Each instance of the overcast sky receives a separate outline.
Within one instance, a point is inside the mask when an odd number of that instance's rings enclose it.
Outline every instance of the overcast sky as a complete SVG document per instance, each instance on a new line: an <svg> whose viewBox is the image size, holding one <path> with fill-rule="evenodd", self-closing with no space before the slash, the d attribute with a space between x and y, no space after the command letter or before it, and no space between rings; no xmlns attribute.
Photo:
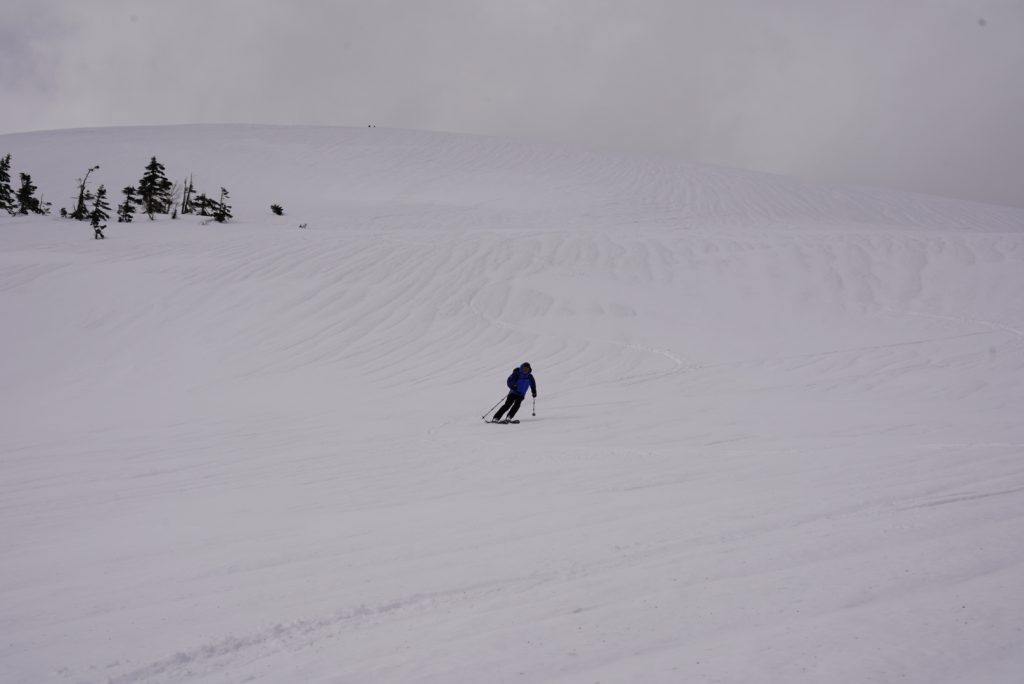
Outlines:
<svg viewBox="0 0 1024 684"><path fill-rule="evenodd" d="M886 186L1024 207L1024 0L154 0L0 0L0 133L57 128L170 123L237 122L395 127L518 136L666 154L682 158L827 180Z"/></svg>

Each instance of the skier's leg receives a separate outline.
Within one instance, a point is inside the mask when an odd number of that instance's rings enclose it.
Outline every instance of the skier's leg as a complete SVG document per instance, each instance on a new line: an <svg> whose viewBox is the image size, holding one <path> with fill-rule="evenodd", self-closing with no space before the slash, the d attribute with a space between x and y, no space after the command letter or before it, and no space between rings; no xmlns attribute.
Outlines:
<svg viewBox="0 0 1024 684"><path fill-rule="evenodd" d="M492 418L493 421L497 421L501 419L504 413L512 406L513 402L513 395L510 393L507 397L503 405L497 411Z"/></svg>
<svg viewBox="0 0 1024 684"><path fill-rule="evenodd" d="M510 420L514 417L518 410L524 398L523 396L515 396L511 407L508 414L508 419Z"/></svg>

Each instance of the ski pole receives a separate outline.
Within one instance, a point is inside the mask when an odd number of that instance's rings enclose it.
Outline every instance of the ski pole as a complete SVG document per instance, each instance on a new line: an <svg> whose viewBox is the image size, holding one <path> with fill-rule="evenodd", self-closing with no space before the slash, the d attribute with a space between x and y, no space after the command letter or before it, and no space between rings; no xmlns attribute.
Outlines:
<svg viewBox="0 0 1024 684"><path fill-rule="evenodd" d="M536 396L533 396L533 402L532 415L534 416L536 415L535 411L536 405Z"/></svg>
<svg viewBox="0 0 1024 684"><path fill-rule="evenodd" d="M482 416L480 417L485 420L486 420L486 416L495 410L505 399L504 395L503 397Z"/></svg>

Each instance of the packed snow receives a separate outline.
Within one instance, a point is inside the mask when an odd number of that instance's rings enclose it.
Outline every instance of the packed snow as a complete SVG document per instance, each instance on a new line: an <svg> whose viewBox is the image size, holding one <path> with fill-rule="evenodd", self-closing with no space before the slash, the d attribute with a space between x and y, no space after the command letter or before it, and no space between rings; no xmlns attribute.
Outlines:
<svg viewBox="0 0 1024 684"><path fill-rule="evenodd" d="M782 177L542 143L385 129L189 126L59 131L0 136L15 172L28 171L55 211L48 217L0 217L0 680L8 684L190 682L452 683L815 682L1012 683L1024 677L1024 210L861 188L821 186ZM155 154L174 181L191 175L202 192L230 191L235 220L223 226L188 216L110 224L103 242L86 225L56 217L86 169L117 199ZM483 415L504 397L506 376L523 361L532 363L539 397L526 397L516 425L488 425Z"/></svg>

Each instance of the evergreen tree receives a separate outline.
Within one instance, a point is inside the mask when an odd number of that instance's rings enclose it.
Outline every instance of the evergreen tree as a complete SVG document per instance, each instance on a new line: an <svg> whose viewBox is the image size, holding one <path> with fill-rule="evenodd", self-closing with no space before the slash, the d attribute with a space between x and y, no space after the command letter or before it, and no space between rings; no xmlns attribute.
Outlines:
<svg viewBox="0 0 1024 684"><path fill-rule="evenodd" d="M86 220L90 214L86 203L93 199L93 195L88 189L87 184L89 175L94 171L100 168L98 164L96 166L89 168L83 178L78 179L78 196L75 208L67 214L71 218L78 220Z"/></svg>
<svg viewBox="0 0 1024 684"><path fill-rule="evenodd" d="M166 177L164 173L164 166L153 156L150 163L146 167L146 172L138 184L138 191L140 198L140 202L146 214L152 219L155 213L168 213L172 200L171 192L172 184Z"/></svg>
<svg viewBox="0 0 1024 684"><path fill-rule="evenodd" d="M140 203L136 193L136 188L133 186L126 186L122 191L125 197L124 201L119 205L117 210L118 222L123 223L132 223L135 211L135 205Z"/></svg>
<svg viewBox="0 0 1024 684"><path fill-rule="evenodd" d="M96 239L103 239L103 231L107 227L105 222L109 217L107 211L111 208L106 199L107 192L104 185L101 184L96 193L93 208L89 215L90 222L95 232Z"/></svg>
<svg viewBox="0 0 1024 684"><path fill-rule="evenodd" d="M199 193L192 203L192 207L198 211L199 215L205 217L210 216L217 203L207 197L206 193Z"/></svg>
<svg viewBox="0 0 1024 684"><path fill-rule="evenodd" d="M226 199L229 199L228 191L222 187L221 190L220 199L216 204L213 214L214 220L220 223L223 223L232 218L231 209L230 205L226 205Z"/></svg>
<svg viewBox="0 0 1024 684"><path fill-rule="evenodd" d="M47 214L46 205L42 203L40 199L35 197L35 192L37 188L33 183L30 175L25 173L20 173L21 186L17 192L16 197L18 205L17 214L22 215L26 215L30 213L41 214Z"/></svg>
<svg viewBox="0 0 1024 684"><path fill-rule="evenodd" d="M90 223L95 227L104 222L109 218L108 210L111 208L106 199L107 192L104 185L101 184L98 188L92 210L89 214Z"/></svg>
<svg viewBox="0 0 1024 684"><path fill-rule="evenodd" d="M279 216L283 215L283 207L278 204L272 204L270 208L273 214Z"/></svg>
<svg viewBox="0 0 1024 684"><path fill-rule="evenodd" d="M15 202L14 193L11 184L10 168L11 166L11 155L7 153L6 157L0 158L0 211L5 211L13 215L15 212Z"/></svg>

